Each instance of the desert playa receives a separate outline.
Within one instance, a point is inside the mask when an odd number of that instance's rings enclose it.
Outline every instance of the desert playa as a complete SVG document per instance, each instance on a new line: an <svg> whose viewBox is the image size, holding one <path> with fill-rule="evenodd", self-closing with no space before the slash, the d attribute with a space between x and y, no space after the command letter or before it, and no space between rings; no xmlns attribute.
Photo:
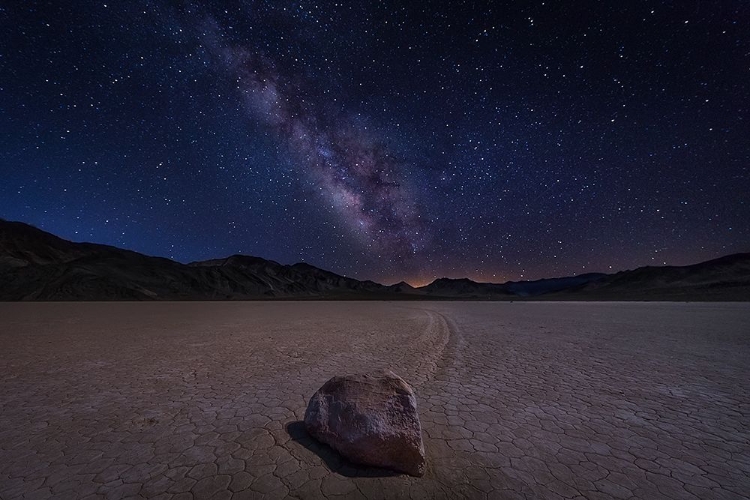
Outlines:
<svg viewBox="0 0 750 500"><path fill-rule="evenodd" d="M1 303L0 310L0 497L4 500L40 498L157 498L161 499L320 498L547 498L742 499L750 490L750 303L708 303L244 302L120 303ZM421 479L353 465L307 436L301 423L309 397L331 376L389 368L415 386L427 458L427 472Z"/></svg>

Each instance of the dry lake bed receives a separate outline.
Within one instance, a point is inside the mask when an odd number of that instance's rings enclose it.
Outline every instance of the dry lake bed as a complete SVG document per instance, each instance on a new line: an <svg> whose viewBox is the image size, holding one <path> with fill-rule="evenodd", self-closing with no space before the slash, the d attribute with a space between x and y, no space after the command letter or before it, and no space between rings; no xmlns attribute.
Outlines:
<svg viewBox="0 0 750 500"><path fill-rule="evenodd" d="M741 499L750 495L750 303L263 302L184 303L0 303L0 498L158 498L162 499L317 498L548 498ZM426 475L420 479L354 466L311 440L300 425L310 395L332 376L388 367L415 386L428 464Z"/></svg>

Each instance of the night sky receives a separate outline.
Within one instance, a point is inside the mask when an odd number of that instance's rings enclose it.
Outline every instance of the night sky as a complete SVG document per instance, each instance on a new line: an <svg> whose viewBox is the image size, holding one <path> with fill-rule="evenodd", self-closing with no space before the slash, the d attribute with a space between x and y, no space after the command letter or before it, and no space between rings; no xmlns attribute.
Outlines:
<svg viewBox="0 0 750 500"><path fill-rule="evenodd" d="M242 253L289 263L303 261L341 274L390 284L403 279L420 285L442 276L499 282L667 264L682 265L750 249L750 4L745 1L414 1L231 1L199 2L123 0L15 1L0 3L0 217L27 222L68 239L104 243L187 262Z"/></svg>

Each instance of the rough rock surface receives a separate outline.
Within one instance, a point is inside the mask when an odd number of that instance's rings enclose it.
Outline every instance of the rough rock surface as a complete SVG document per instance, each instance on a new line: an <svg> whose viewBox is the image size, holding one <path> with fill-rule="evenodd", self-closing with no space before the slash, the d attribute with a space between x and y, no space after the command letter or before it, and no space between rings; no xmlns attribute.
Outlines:
<svg viewBox="0 0 750 500"><path fill-rule="evenodd" d="M415 396L410 385L390 370L371 374L334 377L327 382L312 396L305 414L305 427L312 436L335 449L352 462L386 468L416 476L423 476L425 466L425 457Z"/></svg>

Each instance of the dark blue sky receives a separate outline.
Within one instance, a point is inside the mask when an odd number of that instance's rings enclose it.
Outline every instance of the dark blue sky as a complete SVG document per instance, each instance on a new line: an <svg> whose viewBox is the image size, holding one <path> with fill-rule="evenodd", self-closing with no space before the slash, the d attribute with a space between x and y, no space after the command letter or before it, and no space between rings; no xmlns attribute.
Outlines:
<svg viewBox="0 0 750 500"><path fill-rule="evenodd" d="M106 243L186 262L243 252L287 263L303 261L343 274L389 283L405 279L418 284L443 276L502 281L625 269L650 264L686 264L750 248L750 6L744 1L700 2L468 2L106 1L13 2L0 8L0 217L28 222L66 238Z"/></svg>

